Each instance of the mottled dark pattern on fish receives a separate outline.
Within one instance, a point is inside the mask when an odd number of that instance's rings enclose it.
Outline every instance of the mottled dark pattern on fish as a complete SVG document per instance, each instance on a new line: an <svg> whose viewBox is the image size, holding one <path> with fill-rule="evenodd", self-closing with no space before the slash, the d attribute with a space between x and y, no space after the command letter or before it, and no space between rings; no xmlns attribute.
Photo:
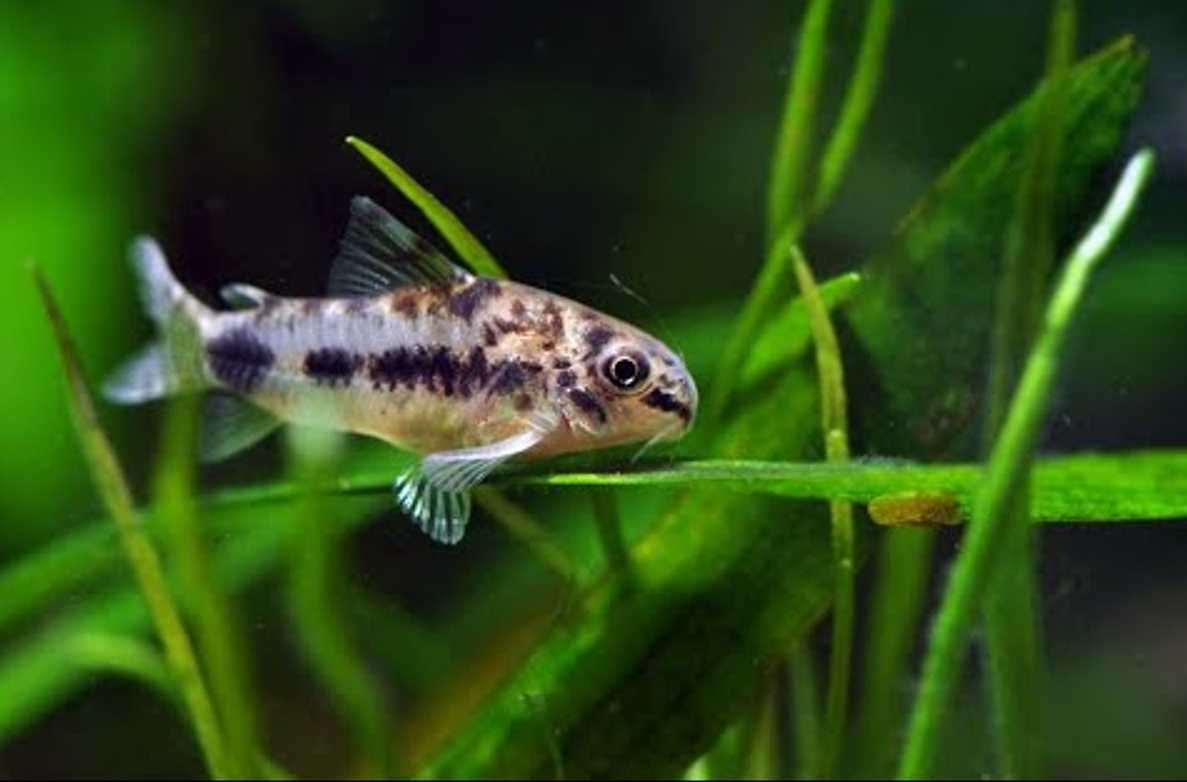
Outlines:
<svg viewBox="0 0 1187 782"><path fill-rule="evenodd" d="M607 423L608 417L605 409L593 395L579 388L570 388L567 395L579 409L588 417L600 425Z"/></svg>
<svg viewBox="0 0 1187 782"><path fill-rule="evenodd" d="M588 350L585 356L586 359L596 356L615 335L615 333L612 329L598 324L585 333L585 342Z"/></svg>
<svg viewBox="0 0 1187 782"><path fill-rule="evenodd" d="M482 307L488 299L497 298L502 292L498 282L488 278L478 278L473 282L450 296L448 307L451 314L461 318L470 323L476 311Z"/></svg>
<svg viewBox="0 0 1187 782"><path fill-rule="evenodd" d="M491 394L507 395L523 387L530 377L542 371L543 367L536 363L516 359L502 362L496 367L490 390Z"/></svg>
<svg viewBox="0 0 1187 782"><path fill-rule="evenodd" d="M398 347L370 357L367 363L369 376L376 388L382 388L393 391L400 387L412 390L419 387L449 397L456 394L465 399L484 389L491 395L508 395L522 388L531 377L542 371L543 367L537 363L516 359L506 359L490 364L482 347L472 348L468 354L459 356L445 346L432 346Z"/></svg>
<svg viewBox="0 0 1187 782"><path fill-rule="evenodd" d="M338 384L347 385L363 363L363 356L341 348L323 348L310 351L306 354L304 365L304 373L318 382L333 386Z"/></svg>
<svg viewBox="0 0 1187 782"><path fill-rule="evenodd" d="M447 544L459 541L470 511L469 488L510 458L542 458L603 447L677 439L691 426L697 404L697 390L684 365L670 349L632 325L565 298L515 282L477 277L463 270L369 199L356 197L351 203L351 220L330 272L329 297L284 299L247 284L231 283L222 293L232 311L217 311L191 295L171 273L158 245L145 237L133 243L132 262L160 331L157 342L131 359L104 387L110 399L123 403L143 402L177 391L227 390L245 398L235 415L212 413L222 440L210 451L222 459L260 439L282 422L354 432L380 439L427 457L394 482L397 503L426 531Z"/></svg>
<svg viewBox="0 0 1187 782"><path fill-rule="evenodd" d="M208 362L214 376L232 390L242 393L250 393L258 386L274 363L275 355L271 349L246 328L238 328L211 340L206 349Z"/></svg>
<svg viewBox="0 0 1187 782"><path fill-rule="evenodd" d="M671 394L657 388L653 390L644 397L642 401L652 407L663 411L676 413L686 422L691 421L692 415L690 408Z"/></svg>

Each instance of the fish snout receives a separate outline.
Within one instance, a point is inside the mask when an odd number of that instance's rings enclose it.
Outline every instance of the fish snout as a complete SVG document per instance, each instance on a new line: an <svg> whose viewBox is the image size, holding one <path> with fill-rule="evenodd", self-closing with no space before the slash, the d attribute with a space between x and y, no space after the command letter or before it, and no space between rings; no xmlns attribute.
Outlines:
<svg viewBox="0 0 1187 782"><path fill-rule="evenodd" d="M690 374L686 373L680 378L678 396L688 413L685 423L684 429L687 430L691 428L695 419L698 406L699 398L698 390L694 380Z"/></svg>

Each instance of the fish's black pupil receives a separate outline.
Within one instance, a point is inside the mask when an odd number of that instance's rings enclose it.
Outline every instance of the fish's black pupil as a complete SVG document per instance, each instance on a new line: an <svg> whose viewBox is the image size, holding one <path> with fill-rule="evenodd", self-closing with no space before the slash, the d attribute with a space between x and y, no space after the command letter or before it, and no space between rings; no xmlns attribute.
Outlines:
<svg viewBox="0 0 1187 782"><path fill-rule="evenodd" d="M612 379L621 386L628 387L634 383L638 377L638 368L634 360L626 357L616 359L612 364L611 369Z"/></svg>

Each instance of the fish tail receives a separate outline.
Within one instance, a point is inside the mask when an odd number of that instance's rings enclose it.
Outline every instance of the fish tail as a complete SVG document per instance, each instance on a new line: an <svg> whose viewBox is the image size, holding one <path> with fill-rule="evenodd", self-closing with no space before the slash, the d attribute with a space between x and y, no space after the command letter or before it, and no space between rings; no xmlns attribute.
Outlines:
<svg viewBox="0 0 1187 782"><path fill-rule="evenodd" d="M103 393L108 400L122 404L135 404L179 393L203 390L211 386L202 358L200 323L209 310L189 293L174 276L158 243L149 237L139 237L130 245L129 258L138 279L141 300L146 312L158 327L158 339L140 350L112 373L103 384Z"/></svg>

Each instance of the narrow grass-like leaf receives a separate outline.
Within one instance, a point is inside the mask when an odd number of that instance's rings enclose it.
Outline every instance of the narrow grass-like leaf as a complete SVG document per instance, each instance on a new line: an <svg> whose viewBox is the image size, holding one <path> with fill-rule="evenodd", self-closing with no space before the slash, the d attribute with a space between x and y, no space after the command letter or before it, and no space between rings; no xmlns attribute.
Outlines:
<svg viewBox="0 0 1187 782"><path fill-rule="evenodd" d="M96 590L82 602L72 598L81 591L77 581L71 581L54 594L72 596L58 611L42 610L37 631L5 646L0 663L0 742L8 739L72 695L94 681L94 671L69 654L73 637L80 635L152 634L153 623L147 606L135 588L123 585ZM288 528L262 519L257 508L250 507L232 525L219 518L214 528L227 541L217 550L215 579L230 592L238 592L276 569ZM119 542L111 536L101 550L119 553ZM107 519L101 525L75 534L88 538L95 530L113 526ZM87 565L85 558L79 560L80 567ZM184 604L185 593L177 594Z"/></svg>
<svg viewBox="0 0 1187 782"><path fill-rule="evenodd" d="M791 687L793 736L796 779L814 779L820 776L820 757L822 747L816 672L811 650L807 640L796 640L787 654Z"/></svg>
<svg viewBox="0 0 1187 782"><path fill-rule="evenodd" d="M805 220L810 196L806 191L808 163L812 146L816 111L822 79L828 19L831 11L831 0L810 0L797 39L794 62L778 130L770 169L766 218L767 254L752 289L743 303L740 315L721 352L702 419L712 425L717 423L735 387L737 372L754 340L781 299L785 299L791 288L785 248L798 240Z"/></svg>
<svg viewBox="0 0 1187 782"><path fill-rule="evenodd" d="M367 142L355 136L348 136L345 140L378 169L415 205L422 211L468 265L479 275L497 278L507 278L506 273L487 249L451 211L388 156Z"/></svg>
<svg viewBox="0 0 1187 782"><path fill-rule="evenodd" d="M930 529L892 529L887 532L879 552L875 572L875 581L881 588L872 593L868 640L864 647L864 666L861 690L862 694L853 741L854 758L847 771L858 778L874 779L887 778L893 771L900 745L903 707L912 683L905 673L910 669L917 638L915 618L923 615L927 600L927 588L935 536Z"/></svg>
<svg viewBox="0 0 1187 782"><path fill-rule="evenodd" d="M956 495L966 510L983 473L978 465L921 465L863 460L840 466L817 463L732 461L684 463L626 472L507 475L501 480L517 483L600 487L665 486L677 489L700 485L739 492L818 500L840 497L861 503L903 490L947 491ZM1038 521L1106 523L1187 517L1187 451L1154 451L1103 455L1091 454L1038 460L1034 474L1033 513ZM309 490L301 484L283 483L218 490L202 499L216 536L228 542L218 551L217 581L230 592L274 569L289 527L280 523L262 524L255 516L276 505L290 505ZM86 589L86 585L108 575L118 561L118 542L107 520L83 527L0 570L0 588L18 588L44 574L36 599L15 606L3 616L6 628L45 612L51 602ZM69 664L48 677L20 674L16 657L0 656L0 691L14 711L10 719L0 706L0 739L83 681ZM337 478L329 489L347 496L336 499L336 508L349 497L365 494L365 506L384 505L389 501L391 472ZM102 619L110 614L98 611L93 618L77 625L79 631L110 631L140 628L145 616L133 623ZM46 651L61 644L47 639L27 655L44 670L54 666ZM40 693L27 702L2 683L17 681ZM353 526L366 517L354 510L334 514ZM909 550L884 560L884 569L892 562L914 560ZM928 538L925 530L903 530L894 537ZM902 679L888 675L886 686L896 692ZM234 509L243 518L231 524L223 516ZM909 623L899 622L893 628L909 638ZM877 733L884 738L894 734L890 727Z"/></svg>
<svg viewBox="0 0 1187 782"><path fill-rule="evenodd" d="M89 466L101 496L118 530L123 547L143 597L148 607L171 669L176 679L209 771L213 777L222 778L230 773L220 728L189 637L171 595L156 549L143 530L118 458L100 425L69 333L47 283L36 267L32 267L32 273L53 330L67 385L68 406Z"/></svg>
<svg viewBox="0 0 1187 782"><path fill-rule="evenodd" d="M394 773L392 723L380 687L363 661L340 608L343 585L341 529L332 529L323 522L329 514L324 489L318 478L333 464L337 433L295 429L290 431L294 475L311 490L302 498L297 523L291 527L291 557L290 606L305 657L350 727L363 759L379 776L388 777Z"/></svg>
<svg viewBox="0 0 1187 782"><path fill-rule="evenodd" d="M807 191L807 174L815 127L816 111L823 79L827 29L832 0L810 0L804 16L797 42L795 59L771 162L767 207L767 236L768 248L781 243L776 240L789 225L792 231L787 243L795 241L803 225L810 196Z"/></svg>
<svg viewBox="0 0 1187 782"><path fill-rule="evenodd" d="M793 358L802 355L811 338L807 307L802 296L797 296L789 307L785 307L770 319L754 342L749 346L745 357L741 362L735 383L740 392L766 381L775 373L786 370ZM821 298L829 311L845 305L859 291L862 278L858 272L848 272L826 281L819 286Z"/></svg>
<svg viewBox="0 0 1187 782"><path fill-rule="evenodd" d="M713 485L743 492L769 493L796 499L843 499L864 503L882 496L906 490L948 492L959 498L965 519L974 496L984 477L983 467L976 464L947 464L921 465L891 460L863 460L841 465L819 463L762 462L735 460L678 463L662 469L595 473L571 473L507 476L514 483L559 486L660 486ZM1187 451L1154 450L1114 454L1089 454L1040 459L1035 466L1031 514L1039 522L1116 522L1181 518L1187 516Z"/></svg>
<svg viewBox="0 0 1187 782"><path fill-rule="evenodd" d="M180 709L184 708L179 700L175 679L167 663L158 651L136 637L99 632L85 633L74 634L63 640L63 646L73 663L85 668L90 668L97 672L118 674L145 684L165 700L175 703Z"/></svg>
<svg viewBox="0 0 1187 782"><path fill-rule="evenodd" d="M498 491L490 487L480 486L473 491L475 501L514 538L524 544L532 554L570 586L575 586L576 571L570 559L550 533L525 511Z"/></svg>
<svg viewBox="0 0 1187 782"><path fill-rule="evenodd" d="M196 638L202 653L225 736L229 770L235 777L249 777L259 773L255 762L260 755L254 699L255 690L247 671L240 624L212 570L208 541L203 532L194 495L194 482L198 401L196 397L181 397L171 404L166 420L162 451L155 482L156 509L167 532L170 554L192 610Z"/></svg>
<svg viewBox="0 0 1187 782"><path fill-rule="evenodd" d="M604 489L594 489L589 493L594 510L594 516L603 550L605 554L608 568L615 571L624 572L629 570L630 562L629 553L623 536L622 525L615 496Z"/></svg>
<svg viewBox="0 0 1187 782"><path fill-rule="evenodd" d="M743 303L735 324L720 353L705 400L702 426L716 426L722 422L727 404L731 401L737 385L740 369L769 319L776 303L791 294L791 281L787 266L786 247L794 238L793 232L786 228L769 251L752 288Z"/></svg>
<svg viewBox="0 0 1187 782"><path fill-rule="evenodd" d="M998 290L986 420L987 444L997 436L1039 321L1048 278L1055 256L1055 231L1052 193L1061 156L1063 115L1066 108L1066 73L1074 56L1075 8L1072 0L1057 0L1050 29L1047 71L1019 186L1014 216L1007 235L1002 280ZM1037 543L1028 512L1029 479L1024 478L1009 501L1001 549L1009 565L990 581L985 602L985 625L988 654L988 681L1002 774L1010 778L1037 778L1042 776L1043 727L1042 642L1035 581Z"/></svg>
<svg viewBox="0 0 1187 782"><path fill-rule="evenodd" d="M950 166L900 224L896 241L871 261L861 288L846 308L841 331L860 347L847 351L854 428L868 452L943 461L970 459L979 449L993 298L985 295L999 284L1003 238L1010 224L1022 162L1033 129L1038 95L1034 95L985 131ZM1113 157L1140 97L1148 57L1128 36L1076 64L1068 74L1068 102L1063 122L1064 154L1051 197L1060 230L1079 214L1080 204L1105 162ZM896 558L880 557L884 563L871 590L875 594L887 594L931 564L911 557L930 557L931 544L901 545L902 535L930 537L931 531L912 530L885 535L883 545L896 549ZM868 695L887 693L895 703L862 703L877 715L889 715L896 736L903 716L898 704L904 684L916 677L905 654L896 669L883 669L887 684L862 687ZM870 629L873 638L890 638L900 631L913 638L922 622L922 603L916 603L917 613L893 615L893 630ZM893 773L893 765L881 767L880 774ZM1163 502L1158 495L1150 497L1156 506Z"/></svg>
<svg viewBox="0 0 1187 782"><path fill-rule="evenodd" d="M820 777L831 778L835 773L845 735L853 633L855 592L854 579L854 531L852 506L847 500L832 500L830 504L834 573L833 628L825 718L824 744L821 753ZM844 463L849 460L848 416L843 366L838 340L810 266L797 245L789 247L792 267L801 291L815 345L816 365L820 394L821 426L827 462Z"/></svg>
<svg viewBox="0 0 1187 782"><path fill-rule="evenodd" d="M1093 269L1116 239L1132 211L1153 168L1153 153L1146 149L1131 159L1102 215L1073 250L1048 307L1039 336L1027 362L1005 422L990 459L987 478L976 494L972 521L949 579L945 596L935 622L899 770L901 778L919 778L930 774L949 700L965 656L968 635L984 594L1012 496L1029 467L1034 443L1048 406L1048 397L1066 332Z"/></svg>
<svg viewBox="0 0 1187 782"><path fill-rule="evenodd" d="M822 157L812 207L813 213L818 214L827 209L842 179L845 170L857 143L876 94L881 75L883 59L896 5L895 0L871 0L868 11L858 58L846 94L840 115Z"/></svg>

